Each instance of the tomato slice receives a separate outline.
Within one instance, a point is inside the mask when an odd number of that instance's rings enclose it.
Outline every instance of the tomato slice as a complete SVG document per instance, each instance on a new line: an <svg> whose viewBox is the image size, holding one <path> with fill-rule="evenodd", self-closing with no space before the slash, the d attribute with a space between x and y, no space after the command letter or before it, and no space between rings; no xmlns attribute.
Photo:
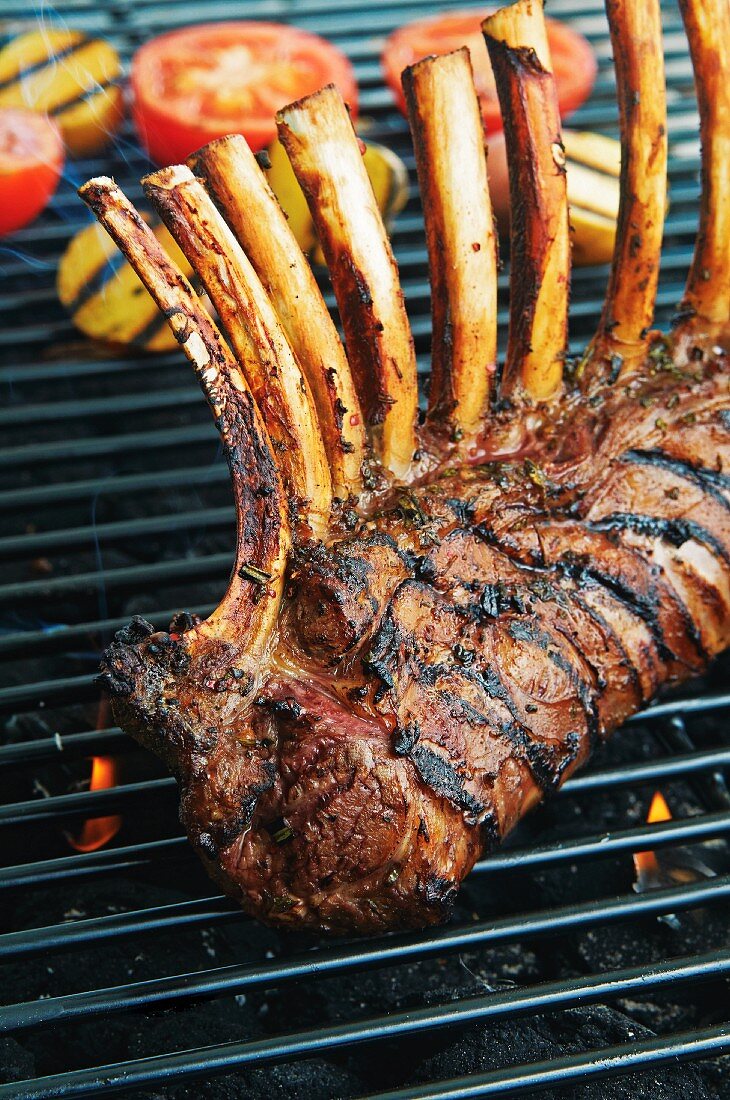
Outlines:
<svg viewBox="0 0 730 1100"><path fill-rule="evenodd" d="M60 132L54 123L43 114L20 108L0 108L0 237L23 227L35 219L47 205L56 188L64 162L64 150Z"/></svg>
<svg viewBox="0 0 730 1100"><path fill-rule="evenodd" d="M406 108L401 82L402 69L427 56L448 53L465 45L469 48L486 130L490 133L502 130L502 123L496 87L486 46L481 31L481 23L488 12L480 10L448 12L407 24L395 31L388 39L381 59L385 77L395 97L399 109L405 114ZM597 68L595 56L587 40L568 26L548 17L546 23L561 115L565 117L578 108L587 98L594 84Z"/></svg>
<svg viewBox="0 0 730 1100"><path fill-rule="evenodd" d="M350 61L335 46L318 36L281 24L242 21L192 26L156 38L143 45L132 60L131 81L134 101L133 114L140 137L154 162L164 165L181 161L205 143L230 133L242 133L256 152L271 142L276 135L275 111L331 82L337 85L355 118L357 110L357 86Z"/></svg>

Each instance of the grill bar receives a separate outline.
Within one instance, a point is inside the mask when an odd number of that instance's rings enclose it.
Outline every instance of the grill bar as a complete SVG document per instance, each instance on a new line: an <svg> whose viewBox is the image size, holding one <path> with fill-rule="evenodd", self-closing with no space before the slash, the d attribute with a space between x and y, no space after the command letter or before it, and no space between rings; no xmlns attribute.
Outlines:
<svg viewBox="0 0 730 1100"><path fill-rule="evenodd" d="M111 437L107 435L88 439L66 439L38 444L0 449L0 467L12 468L16 465L26 467L31 462L41 464L46 462L117 455L127 455L132 451L148 449L157 452L167 447L183 446L187 448L196 443L211 443L214 439L212 427L207 423L198 425L190 425L183 428L161 429L128 433Z"/></svg>
<svg viewBox="0 0 730 1100"><path fill-rule="evenodd" d="M129 566L97 572L83 573L41 581L34 581L0 586L0 607L13 604L18 597L26 606L35 601L43 601L80 592L97 591L101 582L108 593L117 587L134 588L145 583L162 583L218 575L227 576L231 567L232 554L227 552L141 565Z"/></svg>
<svg viewBox="0 0 730 1100"><path fill-rule="evenodd" d="M221 897L211 896L184 902L95 918L82 919L51 926L30 929L0 935L0 959L28 957L54 950L64 950L112 939L167 930L176 930L190 924L214 925L233 919L243 922L247 919L239 909ZM682 898L676 902L676 907L682 906Z"/></svg>
<svg viewBox="0 0 730 1100"><path fill-rule="evenodd" d="M100 849L96 851L0 869L0 889L14 887L35 885L68 879L86 877L104 873L121 872L148 865L155 859L169 860L187 858L186 842L182 836L112 849Z"/></svg>
<svg viewBox="0 0 730 1100"><path fill-rule="evenodd" d="M29 1097L83 1096L96 1091L135 1087L217 1073L245 1066L260 1066L295 1057L305 1057L376 1040L394 1039L449 1027L586 1004L631 993L641 993L717 977L730 972L730 953L712 953L645 967L628 968L597 975L494 993L457 1002L367 1019L360 1022L329 1026L262 1040L221 1044L57 1075L34 1082L0 1086L0 1096L20 1100ZM722 1029L730 1044L730 1030Z"/></svg>
<svg viewBox="0 0 730 1100"><path fill-rule="evenodd" d="M43 704L50 702L57 704L91 698L97 694L95 687L96 676L86 674L70 677L56 681L47 681L29 685L20 684L0 689L0 712L10 713L21 708L34 709Z"/></svg>
<svg viewBox="0 0 730 1100"><path fill-rule="evenodd" d="M0 715L39 716L52 734L0 746L0 774L11 792L16 776L7 769L55 768L91 755L127 754L124 774L135 775L137 745L117 728L90 730L83 705L97 700L92 656L139 606L173 605L184 587L194 608L211 598L201 581L224 582L231 553L221 554L220 534L232 521L227 474L200 394L177 352L145 358L132 349L108 359L85 357L80 338L55 301L54 279L59 252L88 219L66 181L43 220L16 235L3 255L0 309L13 351L0 370L3 389L0 507L9 523L0 550L7 567L0 593L0 655L12 677L22 661L48 656L47 671L34 664L24 683L0 687ZM0 960L42 961L45 951L82 951L144 935L153 953L156 933L173 938L178 929L248 925L248 918L190 874L197 863L175 820L172 779L155 778L110 789L29 800L10 792L0 810L0 826L31 828L34 854L26 864L0 869L0 889L63 888L101 876L142 887L162 870L182 884L184 900L66 922L0 934ZM126 1010L190 1004L252 988L260 991L507 944L516 944L703 908L715 916L730 899L730 873L643 894L629 893L477 920L418 934L340 945L264 960L255 948L233 966L204 969L181 960L174 975L131 982L112 973L95 979L98 988L31 1001L22 989L5 997L22 1003L0 1006L0 1029L20 1032L38 1026L106 1019ZM730 956L706 954L662 964L559 980L406 1013L357 1020L263 1040L252 1039L0 1085L0 1098L85 1096L168 1084L246 1066L261 1066L489 1018L505 1021L535 1012L660 989L690 995L697 982L729 975ZM443 0L376 0L377 19L354 0L300 0L294 8L266 0L245 14L293 21L334 39L354 60L370 137L398 151L413 179L414 162L408 131L381 80L378 56L387 32L407 20L442 10ZM730 1052L730 1031L723 1025L451 1081L440 1081L371 1096L373 1100L515 1095ZM664 3L669 88L670 196L657 316L666 322L680 297L697 223L698 130L691 68L676 0ZM655 825L589 833L528 849L524 840L479 861L473 896L496 874L499 890L511 875L578 866L639 851L714 840L715 856L727 849L730 813L702 813ZM661 740L667 721L703 716L720 724L730 707L730 692L667 699L631 721L650 722L669 757L592 771L566 782L562 797L607 797L623 788L672 785L670 798L695 782L699 789L730 767L730 748ZM58 16L116 42L126 72L133 48L151 34L201 18L196 0L118 0L104 7L87 0L59 0ZM419 373L429 370L429 293L420 204L414 190L392 234L417 344ZM41 860L44 836L57 845L65 822L119 811L131 816L147 797L161 808L161 818L124 846ZM616 134L616 108L602 0L589 0L580 7L580 27L594 44L601 68L592 100L571 119L572 126ZM574 279L571 352L581 351L594 327L608 273L605 266L580 270ZM80 178L112 171L135 199L148 166L127 120L116 165L102 155L73 166ZM241 17L236 0L209 0L205 19ZM27 580L33 557L55 557L53 575ZM575 0L551 0L550 15L575 15ZM500 320L506 320L507 275L500 275ZM5 2L2 15L28 19L25 7ZM177 608L145 616L164 629ZM150 540L150 553L136 553L135 541ZM330 305L334 300L323 272L321 284ZM194 534L192 548L176 540Z"/></svg>
<svg viewBox="0 0 730 1100"><path fill-rule="evenodd" d="M122 785L107 789L92 791L86 791L21 802L11 803L0 806L0 826L50 822L60 819L94 816L119 811L140 800L172 793L176 790L176 782L171 776L157 779Z"/></svg>
<svg viewBox="0 0 730 1100"><path fill-rule="evenodd" d="M0 510L33 511L41 505L63 505L88 498L193 486L205 487L215 482L226 482L229 476L227 469L221 461L213 464L188 468L179 468L152 473L125 475L87 479L62 484L37 486L27 489L8 490L0 492Z"/></svg>
<svg viewBox="0 0 730 1100"><path fill-rule="evenodd" d="M634 918L653 916L721 903L730 893L730 875L712 880L563 907L465 926L451 926L433 931L426 938L422 934L387 939L347 948L322 952L301 962L296 960L274 964L267 972L271 982L288 980L305 975L335 973L342 969L387 965L512 940L532 939ZM243 913L221 897L206 897L188 902L10 933L0 936L0 958L27 956L101 940L158 931L191 923L211 925L231 919L247 921ZM239 967L244 973L259 974L255 968Z"/></svg>
<svg viewBox="0 0 730 1100"><path fill-rule="evenodd" d="M133 372L149 374L149 365L144 359L138 360L111 357L86 360L85 358L66 359L60 365L56 362L42 363L20 361L0 367L0 383L15 385L23 383L57 381L61 378L66 385L70 380L127 375ZM160 354L155 360L157 373L170 369L179 370L182 365L178 356L173 352ZM27 260L21 263L23 271L27 271ZM8 273L8 265L3 264L2 273Z"/></svg>
<svg viewBox="0 0 730 1100"><path fill-rule="evenodd" d="M0 426L5 427L16 425L21 412L24 419L36 422L47 420L57 421L101 416L134 414L147 410L157 412L166 407L178 408L181 404L201 402L200 390L191 384L168 390L159 390L94 398L23 405L21 409L11 406L0 409Z"/></svg>
<svg viewBox="0 0 730 1100"><path fill-rule="evenodd" d="M434 932L428 937L389 938L371 945L320 950L316 954L259 965L232 965L192 974L181 974L154 980L0 1007L0 1033L34 1026L162 1003L235 993L297 980L402 963L497 943L567 932L604 922L653 915L726 901L730 896L730 875L711 883L703 882L684 887L551 910L521 917ZM198 904L210 913L209 898ZM709 954L698 964L706 972ZM730 967L730 954L720 965ZM220 915L227 920L231 913L225 909ZM0 939L0 957L3 953L4 938ZM648 974L646 990L653 988Z"/></svg>
<svg viewBox="0 0 730 1100"><path fill-rule="evenodd" d="M653 849L674 844L691 843L730 832L730 813L719 813L653 824L538 846L527 848L504 848L476 862L472 874L515 868L540 867L594 857L612 856L622 852L631 852L644 849L647 845Z"/></svg>
<svg viewBox="0 0 730 1100"><path fill-rule="evenodd" d="M86 756L125 752L137 746L120 728L110 728L104 730L84 732L27 742L12 743L0 746L0 767L23 766L43 761L53 760L62 756L66 760Z"/></svg>
<svg viewBox="0 0 730 1100"><path fill-rule="evenodd" d="M583 859L611 857L621 853L692 843L723 836L730 831L730 813L718 813L658 823L538 846L504 848L477 862L472 870L472 875L498 871L546 867ZM148 842L4 868L0 868L0 890L31 883L45 883L73 877L91 876L176 858L193 861L193 853L184 837L175 837L159 842Z"/></svg>
<svg viewBox="0 0 730 1100"><path fill-rule="evenodd" d="M233 525L233 514L231 508L221 507L169 514L141 519L107 523L90 526L57 530L0 539L0 557L28 556L92 544L97 540L106 545L112 542L152 535L179 532L202 526L209 529Z"/></svg>
<svg viewBox="0 0 730 1100"><path fill-rule="evenodd" d="M115 632L129 624L130 615L121 617L71 625L57 626L50 630L21 631L0 635L0 658L7 658L16 656L51 652L64 649L75 642L82 641L88 642L90 637L110 638ZM181 609L176 608L149 614L148 618L159 628L167 628L173 616ZM213 609L213 605L208 604L203 606L193 606L192 611L203 616L208 615Z"/></svg>
<svg viewBox="0 0 730 1100"><path fill-rule="evenodd" d="M129 783L109 789L80 792L0 805L0 826L34 822L38 823L71 816L94 816L122 810L127 802L166 792L176 787L174 779L167 777L138 783ZM675 778L684 778L695 773L730 766L730 748L681 755L659 761L598 771L569 779L560 790L562 796L581 795L587 792L643 783L654 785ZM27 758L22 754L23 745L0 746L0 763L24 764L41 759L53 758L65 751L64 744L69 741L70 756L95 755L115 751L123 744L130 750L135 744L120 730L113 729L92 733L72 735L61 742L61 748L55 739L29 743L30 754Z"/></svg>
<svg viewBox="0 0 730 1100"><path fill-rule="evenodd" d="M523 1068L512 1067L494 1072L455 1079L437 1084L420 1085L417 1089L405 1089L373 1094L359 1100L466 1100L473 1097L505 1097L530 1093L539 1088L548 1088L596 1079L608 1079L632 1072L657 1068L667 1063L685 1062L726 1054L730 1049L730 1029L725 1026L717 1026L666 1038L657 1038L537 1063Z"/></svg>

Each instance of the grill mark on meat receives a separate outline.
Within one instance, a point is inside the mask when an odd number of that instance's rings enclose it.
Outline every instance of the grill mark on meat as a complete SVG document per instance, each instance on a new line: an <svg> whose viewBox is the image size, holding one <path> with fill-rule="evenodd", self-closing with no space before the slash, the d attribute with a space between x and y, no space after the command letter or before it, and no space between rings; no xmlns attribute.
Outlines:
<svg viewBox="0 0 730 1100"><path fill-rule="evenodd" d="M472 795L465 787L463 779L449 761L442 755L418 742L418 731L414 734L408 734L393 741L396 754L406 756L413 764L422 782L432 791L464 812L465 820L468 824L476 824L481 822L485 814L490 814L486 806Z"/></svg>
<svg viewBox="0 0 730 1100"><path fill-rule="evenodd" d="M606 681L598 665L586 654L582 654L581 658L583 662L590 671L594 682L592 687L583 681L578 684L579 698L584 709L587 723L587 733L590 752L594 749L600 737L600 718L598 704L598 696L605 690ZM556 625L555 629L574 651L578 653L574 640L564 628Z"/></svg>
<svg viewBox="0 0 730 1100"><path fill-rule="evenodd" d="M504 704L515 721L519 721L519 711L515 701L498 672L492 666L482 669L467 669L461 674L479 684L490 698L495 699Z"/></svg>
<svg viewBox="0 0 730 1100"><path fill-rule="evenodd" d="M510 716L510 720L504 721L482 711L453 691L439 688L439 696L462 711L468 723L486 727L494 734L508 741L516 751L518 758L526 762L543 796L549 793L559 782L564 771L575 758L580 747L580 734L575 730L575 739L572 730L563 741L551 746L545 745L530 728L511 694L497 672L490 666L483 669L435 664L427 666L424 677L431 684L436 684L444 674L453 676L472 683L479 687L488 698L502 704ZM569 750L561 762L561 745L566 745Z"/></svg>
<svg viewBox="0 0 730 1100"><path fill-rule="evenodd" d="M622 657L623 666L627 669L638 699L642 699L642 692L638 669L632 660L626 648L616 632L606 618L588 604L580 594L573 592L572 597L576 605L597 624L602 631L609 635L614 645Z"/></svg>
<svg viewBox="0 0 730 1100"><path fill-rule="evenodd" d="M524 611L524 606L518 593L507 591L507 587L502 581L495 584L488 584L483 587L479 599L479 609L482 615L488 618L496 619L507 611Z"/></svg>
<svg viewBox="0 0 730 1100"><path fill-rule="evenodd" d="M701 543L717 553L725 563L730 565L730 558L719 540L715 538L700 525L692 521L681 519L663 519L630 513L614 513L589 525L592 529L612 531L630 531L643 537L660 537L676 548L693 539ZM672 585L671 590L672 598L681 616L685 633L702 658L706 659L708 655L703 642L699 626L690 612L679 591ZM683 660L669 649L667 651L675 660Z"/></svg>
<svg viewBox="0 0 730 1100"><path fill-rule="evenodd" d="M677 655L667 646L657 613L657 596L655 588L651 587L647 596L628 585L619 578L613 576L595 566L590 566L583 563L576 565L566 562L562 566L563 571L574 579L580 587L593 583L602 586L617 600L646 624L650 631L659 655L664 660L678 660Z"/></svg>
<svg viewBox="0 0 730 1100"><path fill-rule="evenodd" d="M580 736L578 732L570 731L564 740L553 745L548 745L540 741L524 723L514 718L510 721L499 722L487 716L463 700L458 701L473 720L479 722L504 739L516 750L518 757L526 762L535 781L544 797L558 785L565 770L574 760L580 748ZM487 694L505 703L504 697L491 693L482 677L474 676L473 679L483 687Z"/></svg>
<svg viewBox="0 0 730 1100"><path fill-rule="evenodd" d="M691 482L713 497L717 502L730 511L730 502L722 490L730 490L730 476L706 467L699 467L666 454L659 450L629 450L622 455L620 461L640 464L665 469Z"/></svg>
<svg viewBox="0 0 730 1100"><path fill-rule="evenodd" d="M580 752L581 736L578 731L569 731L561 742L552 744L544 743L530 737L522 725L514 723L506 723L500 727L500 732L516 747L524 753L536 782L544 796L557 788L566 770L575 760Z"/></svg>
<svg viewBox="0 0 730 1100"><path fill-rule="evenodd" d="M259 802L261 795L272 789L278 775L278 769L276 764L272 759L263 763L264 778L259 783L252 785L249 789L249 794L242 800L240 814L225 821L215 833L201 833L198 838L198 842L205 851L207 855L216 854L218 850L227 847L250 826Z"/></svg>
<svg viewBox="0 0 730 1100"><path fill-rule="evenodd" d="M543 650L554 665L566 674L576 690L578 698L585 713L589 742L592 746L598 738L599 728L599 718L595 696L590 684L583 679L574 665L566 659L559 649L554 648L555 639L545 631L521 620L517 620L508 624L508 631L515 640L526 641L536 644ZM574 650L573 644L567 639Z"/></svg>
<svg viewBox="0 0 730 1100"><path fill-rule="evenodd" d="M508 533L497 534L494 529L485 519L472 528L473 533L484 540L487 544L501 551L509 560L520 561L530 566L540 568L545 567L545 561L542 553L526 549L520 541ZM526 555L530 559L525 563L521 555ZM536 515L535 519L544 517L541 515Z"/></svg>
<svg viewBox="0 0 730 1100"><path fill-rule="evenodd" d="M362 659L363 668L377 678L381 686L374 692L374 701L379 703L387 692L396 687L391 663L398 659L396 650L400 635L392 616L392 607L389 605L375 634L372 639L370 649Z"/></svg>
<svg viewBox="0 0 730 1100"><path fill-rule="evenodd" d="M589 525L591 529L601 531L628 530L643 536L661 538L678 548L684 543L693 539L704 544L721 558L726 564L730 566L730 555L720 540L700 524L691 520L675 518L669 519L635 513L615 512L602 519L593 521Z"/></svg>

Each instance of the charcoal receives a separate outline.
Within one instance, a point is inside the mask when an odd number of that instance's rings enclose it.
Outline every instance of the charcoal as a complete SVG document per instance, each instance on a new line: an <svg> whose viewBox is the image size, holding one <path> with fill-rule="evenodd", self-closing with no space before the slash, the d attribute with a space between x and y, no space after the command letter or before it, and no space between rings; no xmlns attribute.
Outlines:
<svg viewBox="0 0 730 1100"><path fill-rule="evenodd" d="M616 1010L603 1004L586 1008L574 1009L555 1015L533 1017L518 1024L479 1025L467 1030L442 1051L419 1065L416 1078L420 1082L504 1068L509 1065L540 1061L599 1048L652 1038L653 1032ZM691 1100L715 1100L716 1095L705 1082L699 1070L691 1066L656 1068L647 1073L567 1087L551 1094L545 1092L535 1093L535 1100Z"/></svg>
<svg viewBox="0 0 730 1100"><path fill-rule="evenodd" d="M33 1077L36 1071L35 1061L32 1054L13 1038L9 1036L1 1036L0 1041L0 1084L21 1080Z"/></svg>

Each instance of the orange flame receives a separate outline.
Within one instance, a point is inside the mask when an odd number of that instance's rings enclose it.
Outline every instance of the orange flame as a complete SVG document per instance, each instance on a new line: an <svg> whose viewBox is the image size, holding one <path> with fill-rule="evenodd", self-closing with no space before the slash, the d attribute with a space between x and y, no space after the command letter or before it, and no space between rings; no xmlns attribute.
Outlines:
<svg viewBox="0 0 730 1100"><path fill-rule="evenodd" d="M635 852L634 859L637 875L644 877L659 876L659 865L655 853L651 851ZM656 791L652 799L647 817L647 823L650 824L672 820L672 815L661 791Z"/></svg>
<svg viewBox="0 0 730 1100"><path fill-rule="evenodd" d="M91 852L101 847L112 839L120 829L122 822L121 816L114 815L106 817L89 819L85 822L79 836L74 837L67 833L69 842L74 849L80 852ZM92 769L89 789L92 791L113 788L117 782L117 764L113 757L97 756L92 759Z"/></svg>
<svg viewBox="0 0 730 1100"><path fill-rule="evenodd" d="M112 839L120 829L122 822L121 816L114 815L100 818L87 819L78 838L66 833L67 840L74 849L80 852L91 852L101 847ZM115 758L95 755L92 759L92 767L89 787L90 791L108 789L117 785L118 767ZM110 718L109 698L101 697L97 713L96 730L104 729Z"/></svg>

